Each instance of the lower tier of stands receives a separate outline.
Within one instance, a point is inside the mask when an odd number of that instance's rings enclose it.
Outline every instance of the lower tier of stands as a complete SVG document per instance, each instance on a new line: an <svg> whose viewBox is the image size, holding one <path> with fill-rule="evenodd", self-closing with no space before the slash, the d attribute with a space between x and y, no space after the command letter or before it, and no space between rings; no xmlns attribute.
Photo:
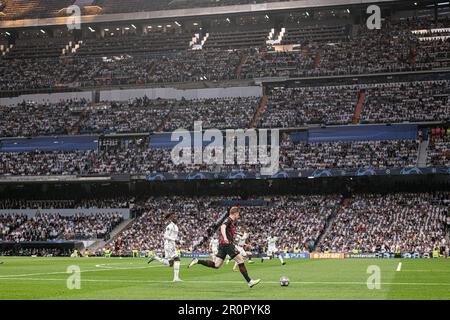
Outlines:
<svg viewBox="0 0 450 320"><path fill-rule="evenodd" d="M179 249L186 251L191 250L193 244L204 236L205 230L211 226L224 211L228 202L238 203L242 200L242 210L236 233L248 232L249 236L245 249L254 252L267 252L267 237L277 237L277 246L279 250L307 252L312 250L350 253L354 251L371 253L375 252L428 253L444 244L450 226L449 197L448 192L434 193L360 194L344 197L340 195L305 195L271 196L241 200L231 197L207 196L191 198L174 196L150 198L139 203L144 212L107 245L116 255L129 254L132 250L160 252L163 248L163 235L165 228L164 215L169 212L176 214L179 231ZM108 233L122 218L112 213L103 215L62 217L57 215L38 214L32 218L14 214L0 215L0 239L17 241L61 239L69 239L75 234L87 236ZM210 252L208 241L203 246L197 249L198 252Z"/></svg>

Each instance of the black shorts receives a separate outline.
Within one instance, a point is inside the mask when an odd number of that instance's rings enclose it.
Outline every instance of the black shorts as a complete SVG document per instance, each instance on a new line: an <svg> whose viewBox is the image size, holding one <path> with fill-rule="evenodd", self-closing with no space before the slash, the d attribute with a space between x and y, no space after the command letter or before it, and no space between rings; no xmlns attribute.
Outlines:
<svg viewBox="0 0 450 320"><path fill-rule="evenodd" d="M223 260L225 260L225 259L227 255L231 258L229 259L234 259L239 253L240 252L236 249L234 244L219 244L218 251L217 255L215 256Z"/></svg>

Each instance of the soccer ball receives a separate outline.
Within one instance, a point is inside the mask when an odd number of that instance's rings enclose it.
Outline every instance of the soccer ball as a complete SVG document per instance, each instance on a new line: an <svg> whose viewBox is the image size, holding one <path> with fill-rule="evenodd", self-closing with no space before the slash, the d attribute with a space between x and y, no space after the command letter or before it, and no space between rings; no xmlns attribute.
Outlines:
<svg viewBox="0 0 450 320"><path fill-rule="evenodd" d="M287 287L289 285L289 281L288 277L284 276L283 275L280 279L280 285L283 287Z"/></svg>

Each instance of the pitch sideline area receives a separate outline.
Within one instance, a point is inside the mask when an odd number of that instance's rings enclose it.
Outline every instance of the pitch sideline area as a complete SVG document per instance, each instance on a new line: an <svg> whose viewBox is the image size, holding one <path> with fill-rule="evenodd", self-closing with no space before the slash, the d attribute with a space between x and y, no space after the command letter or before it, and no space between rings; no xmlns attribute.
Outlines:
<svg viewBox="0 0 450 320"><path fill-rule="evenodd" d="M186 267L189 259L183 259L180 273L183 283L172 283L172 273L170 269L155 262L148 266L145 259L133 258L120 259L116 258L58 258L2 257L0 261L4 262L0 267L0 299L188 299L363 299L450 299L450 259L343 259L318 260L312 259L289 259L286 266L281 266L278 260L266 261L262 264L258 258L255 263L247 267L252 278L261 278L263 283L252 289L248 289L239 272L232 272L232 263L225 265L219 270L211 270L198 265L190 269ZM67 273L68 266L78 266L80 271L81 288L69 290L67 286L67 280L72 274ZM368 273L369 266L378 266L380 271L380 289L368 289L367 282L372 274ZM290 280L289 287L281 287L278 281L281 276L287 276ZM401 270L397 272L400 261L402 263Z"/></svg>

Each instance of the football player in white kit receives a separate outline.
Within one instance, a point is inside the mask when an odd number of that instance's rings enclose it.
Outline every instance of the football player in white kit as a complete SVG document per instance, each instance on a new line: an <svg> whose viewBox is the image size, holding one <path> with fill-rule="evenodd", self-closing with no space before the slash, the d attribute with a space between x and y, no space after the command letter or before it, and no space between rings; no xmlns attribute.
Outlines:
<svg viewBox="0 0 450 320"><path fill-rule="evenodd" d="M148 263L150 263L155 260L156 260L165 265L174 268L174 275L173 282L179 282L183 281L179 278L180 262L180 258L176 246L176 242L178 239L178 228L176 224L176 217L174 213L170 213L166 215L165 219L168 224L166 227L164 235L164 250L165 254L163 258L154 255L149 258Z"/></svg>
<svg viewBox="0 0 450 320"><path fill-rule="evenodd" d="M210 243L211 256L213 259L213 261L218 253L219 239L215 238L213 238Z"/></svg>
<svg viewBox="0 0 450 320"><path fill-rule="evenodd" d="M237 244L235 247L244 258L248 258L249 259L248 263L252 264L253 263L251 255L245 251L245 244L249 236L249 234L245 232L242 234L237 234L236 236L236 240ZM233 267L233 271L237 272L238 265L235 261L235 263Z"/></svg>
<svg viewBox="0 0 450 320"><path fill-rule="evenodd" d="M273 237L269 235L268 239L267 237L268 248L267 255L270 259L274 258L277 253L278 255L278 257L282 265L285 265L286 263L283 259L279 252L278 248L276 247L276 243L278 239L278 237L273 236Z"/></svg>

